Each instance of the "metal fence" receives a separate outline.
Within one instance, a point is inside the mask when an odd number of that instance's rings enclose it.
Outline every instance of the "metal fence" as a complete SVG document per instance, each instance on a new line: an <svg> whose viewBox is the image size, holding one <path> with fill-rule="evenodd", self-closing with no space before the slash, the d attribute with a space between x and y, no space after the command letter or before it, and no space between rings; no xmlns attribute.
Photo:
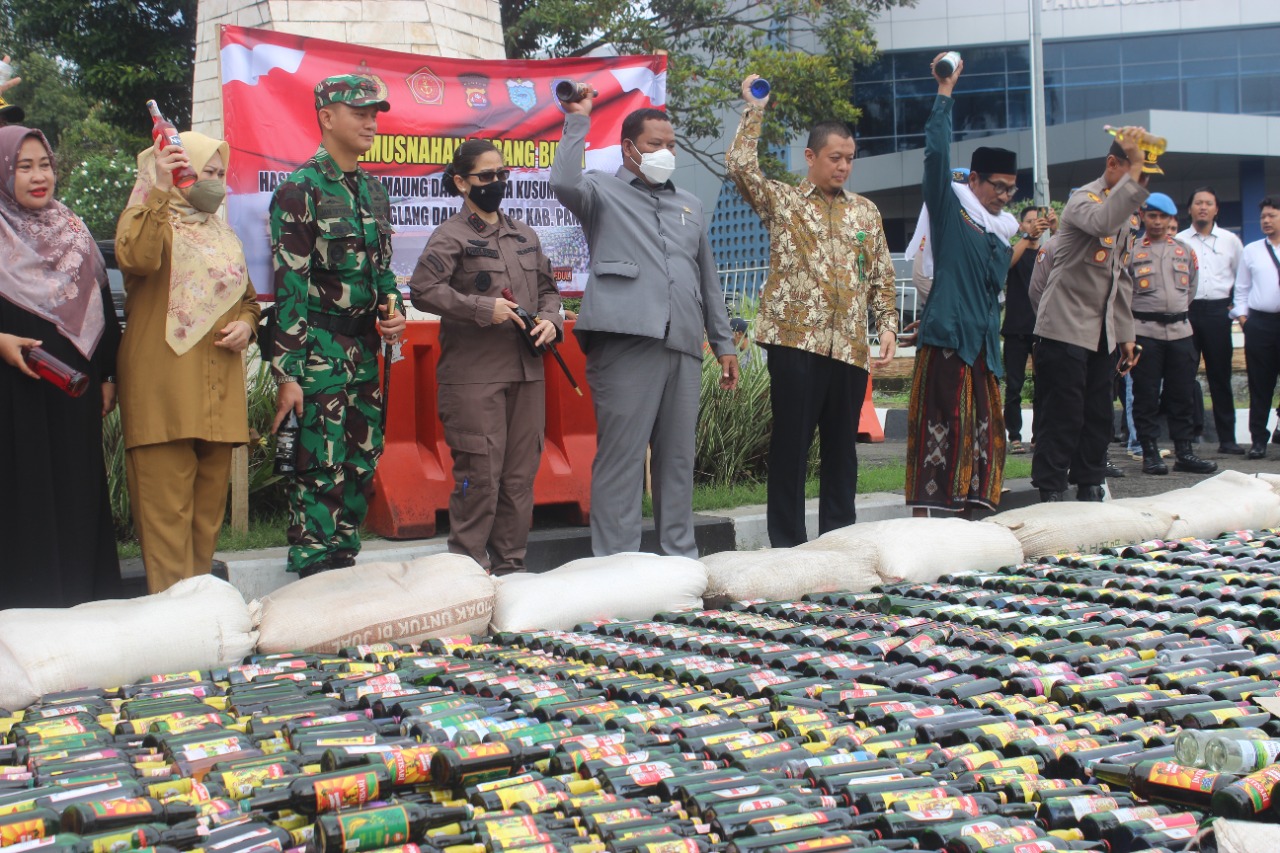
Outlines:
<svg viewBox="0 0 1280 853"><path fill-rule="evenodd" d="M718 272L725 301L731 316L753 317L770 270L767 266L755 265L749 266L719 268ZM918 318L918 295L910 274L910 264L895 256L895 272L896 305L899 315L901 328ZM870 342L878 344L878 332L868 317Z"/></svg>

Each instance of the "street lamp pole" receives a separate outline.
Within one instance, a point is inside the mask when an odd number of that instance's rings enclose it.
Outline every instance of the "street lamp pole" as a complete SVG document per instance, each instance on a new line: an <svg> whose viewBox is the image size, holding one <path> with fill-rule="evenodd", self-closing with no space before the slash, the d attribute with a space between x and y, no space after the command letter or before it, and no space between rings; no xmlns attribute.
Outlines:
<svg viewBox="0 0 1280 853"><path fill-rule="evenodd" d="M1049 202L1049 189L1046 132L1046 108L1044 82L1043 44L1041 28L1041 0L1028 0L1029 26L1030 89L1032 110L1033 186L1034 201L1037 206L1047 206Z"/></svg>

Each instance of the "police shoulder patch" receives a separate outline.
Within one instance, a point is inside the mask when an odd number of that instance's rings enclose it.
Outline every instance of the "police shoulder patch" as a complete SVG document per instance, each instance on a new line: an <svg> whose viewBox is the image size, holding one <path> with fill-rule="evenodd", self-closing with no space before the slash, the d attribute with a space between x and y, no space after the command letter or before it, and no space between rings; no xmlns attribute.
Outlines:
<svg viewBox="0 0 1280 853"><path fill-rule="evenodd" d="M435 253L428 253L423 260L438 274L443 274L445 271L445 265Z"/></svg>

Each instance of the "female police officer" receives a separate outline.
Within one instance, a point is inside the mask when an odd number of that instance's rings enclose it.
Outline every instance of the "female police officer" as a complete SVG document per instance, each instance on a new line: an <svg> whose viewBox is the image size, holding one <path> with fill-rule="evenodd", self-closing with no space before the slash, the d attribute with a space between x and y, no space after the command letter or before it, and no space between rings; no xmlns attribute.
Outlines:
<svg viewBox="0 0 1280 853"><path fill-rule="evenodd" d="M470 556L497 575L522 570L533 504L533 486L543 443L545 399L542 358L533 354L515 309L522 306L536 321L532 332L538 344L554 341L561 335L560 298L538 238L532 228L500 212L509 176L499 151L487 140L472 139L460 145L444 175L444 192L463 197L463 208L433 232L417 264L410 284L414 306L441 316L438 407L453 460L454 489L449 502L449 551ZM510 288L519 305L502 297L503 288Z"/></svg>

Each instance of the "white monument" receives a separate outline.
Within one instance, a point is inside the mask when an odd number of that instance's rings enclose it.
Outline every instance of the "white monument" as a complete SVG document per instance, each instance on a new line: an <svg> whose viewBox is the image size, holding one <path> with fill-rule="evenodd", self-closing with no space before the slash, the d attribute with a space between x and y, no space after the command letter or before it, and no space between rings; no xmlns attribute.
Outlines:
<svg viewBox="0 0 1280 853"><path fill-rule="evenodd" d="M505 59L498 0L200 0L198 7L197 44L193 97L193 129L222 138L222 109L218 57L221 25L255 27L409 53L456 58Z"/></svg>

